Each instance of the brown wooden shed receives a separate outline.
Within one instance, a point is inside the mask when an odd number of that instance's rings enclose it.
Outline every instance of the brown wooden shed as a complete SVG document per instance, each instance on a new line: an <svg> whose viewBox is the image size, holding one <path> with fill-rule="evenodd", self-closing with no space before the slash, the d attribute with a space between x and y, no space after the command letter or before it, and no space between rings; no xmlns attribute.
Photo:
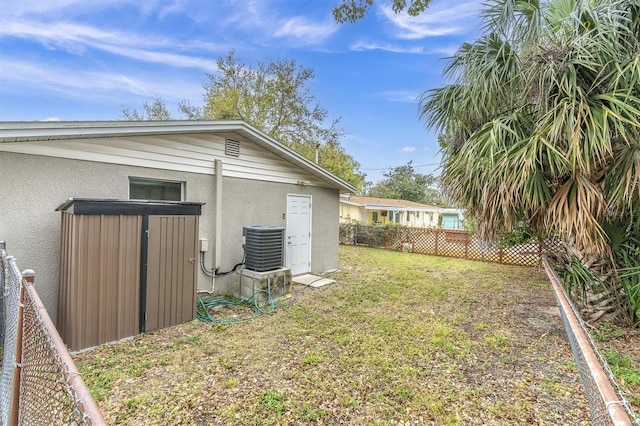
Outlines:
<svg viewBox="0 0 640 426"><path fill-rule="evenodd" d="M197 286L198 228L202 203L130 200L70 199L55 210L62 211L60 271L57 324L61 336L71 350L78 350L195 319Z"/></svg>

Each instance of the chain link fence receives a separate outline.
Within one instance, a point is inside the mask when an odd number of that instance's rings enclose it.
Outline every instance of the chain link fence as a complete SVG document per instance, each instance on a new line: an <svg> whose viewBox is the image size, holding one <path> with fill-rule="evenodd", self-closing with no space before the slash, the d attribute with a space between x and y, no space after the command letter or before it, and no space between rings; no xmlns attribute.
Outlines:
<svg viewBox="0 0 640 426"><path fill-rule="evenodd" d="M547 258L543 256L542 263L551 282L560 312L575 359L585 391L586 397L590 407L590 414L593 425L608 425L621 426L640 425L640 418L635 415L631 405L620 388L604 356L598 351L597 347L580 316L579 312L571 302Z"/></svg>
<svg viewBox="0 0 640 426"><path fill-rule="evenodd" d="M5 289L5 333L2 369L0 377L0 405L1 421L3 425L30 424L101 425L106 424L99 410L77 370L55 327L41 301L34 286L34 276L32 271L20 272L14 258L6 255L5 247L0 242L0 256L3 269L1 281Z"/></svg>
<svg viewBox="0 0 640 426"><path fill-rule="evenodd" d="M5 309L6 289L4 279L5 281L5 260L6 254L4 241L0 241L0 342L4 342L5 324Z"/></svg>
<svg viewBox="0 0 640 426"><path fill-rule="evenodd" d="M3 322L5 324L4 331L4 338L2 368L0 376L0 412L2 425L9 425L11 417L14 388L14 376L16 360L16 354L18 335L18 310L20 302L20 291L9 291L12 289L20 288L21 275L16 265L14 257L7 257L4 243L0 243L0 261L2 268L0 280L3 286L3 302L5 306Z"/></svg>

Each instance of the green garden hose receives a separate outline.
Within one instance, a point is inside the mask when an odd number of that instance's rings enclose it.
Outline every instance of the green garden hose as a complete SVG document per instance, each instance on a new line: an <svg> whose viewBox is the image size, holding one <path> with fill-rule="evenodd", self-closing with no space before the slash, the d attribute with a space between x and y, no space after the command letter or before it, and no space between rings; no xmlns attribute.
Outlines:
<svg viewBox="0 0 640 426"><path fill-rule="evenodd" d="M197 318L204 322L225 325L232 325L250 321L262 314L272 313L277 310L290 306L296 302L300 294L315 282L325 277L321 277L316 280L304 285L295 295L277 302L268 290L258 290L248 299L241 300L229 297L220 297L202 298L198 297L197 310ZM222 318L218 318L212 315L212 310L221 307L242 307L244 306L251 308L251 313L230 317ZM267 298L267 303L260 305L256 297L261 294L265 294Z"/></svg>

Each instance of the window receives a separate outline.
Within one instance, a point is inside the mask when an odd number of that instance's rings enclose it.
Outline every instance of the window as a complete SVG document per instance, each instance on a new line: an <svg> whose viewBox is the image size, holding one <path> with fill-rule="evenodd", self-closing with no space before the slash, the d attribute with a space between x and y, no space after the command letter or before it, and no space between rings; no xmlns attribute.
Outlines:
<svg viewBox="0 0 640 426"><path fill-rule="evenodd" d="M182 201L184 182L154 180L139 178L129 178L129 198L132 199L154 200L173 201Z"/></svg>
<svg viewBox="0 0 640 426"><path fill-rule="evenodd" d="M428 221L431 222L433 222L433 213L430 212L428 217Z"/></svg>
<svg viewBox="0 0 640 426"><path fill-rule="evenodd" d="M378 221L378 212L374 212L376 211L372 212L372 221L375 223L379 222Z"/></svg>

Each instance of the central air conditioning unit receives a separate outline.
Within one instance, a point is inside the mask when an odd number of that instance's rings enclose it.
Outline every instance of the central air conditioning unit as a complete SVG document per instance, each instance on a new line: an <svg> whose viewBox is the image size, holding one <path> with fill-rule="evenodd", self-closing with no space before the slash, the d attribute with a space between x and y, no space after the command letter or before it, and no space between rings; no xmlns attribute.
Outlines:
<svg viewBox="0 0 640 426"><path fill-rule="evenodd" d="M245 268L251 270L259 272L268 271L282 268L284 264L284 242L285 228L273 226L245 226L243 229L243 234L245 254Z"/></svg>

